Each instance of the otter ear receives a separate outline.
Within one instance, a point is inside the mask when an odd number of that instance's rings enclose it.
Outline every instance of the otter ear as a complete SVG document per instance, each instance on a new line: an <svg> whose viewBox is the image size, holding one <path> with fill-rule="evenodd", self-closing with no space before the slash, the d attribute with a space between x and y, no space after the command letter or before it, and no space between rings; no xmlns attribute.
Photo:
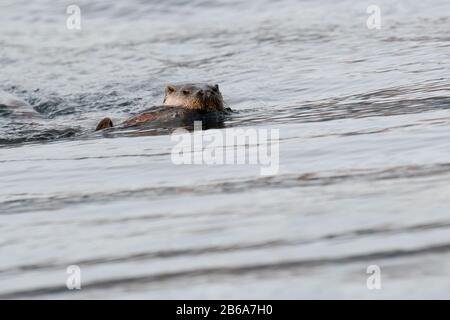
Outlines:
<svg viewBox="0 0 450 320"><path fill-rule="evenodd" d="M218 93L219 89L219 85L217 84L216 83L213 87L214 91L217 91Z"/></svg>
<svg viewBox="0 0 450 320"><path fill-rule="evenodd" d="M175 92L176 90L175 86L171 85L167 85L166 88L166 90L165 90L167 94L169 94Z"/></svg>

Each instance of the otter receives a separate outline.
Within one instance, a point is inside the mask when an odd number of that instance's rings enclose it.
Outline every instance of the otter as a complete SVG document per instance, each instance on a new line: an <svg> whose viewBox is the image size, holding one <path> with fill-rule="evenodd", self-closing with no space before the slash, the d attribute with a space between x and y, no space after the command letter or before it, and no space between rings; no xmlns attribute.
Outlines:
<svg viewBox="0 0 450 320"><path fill-rule="evenodd" d="M166 86L164 98L162 106L155 106L126 120L119 125L125 127L144 124L150 122L159 121L160 123L177 122L180 124L193 123L193 121L203 119L206 115L226 113L232 110L224 107L223 98L218 85L202 84L186 84L176 85L172 84ZM104 118L98 124L95 131L113 127L114 125L110 118Z"/></svg>

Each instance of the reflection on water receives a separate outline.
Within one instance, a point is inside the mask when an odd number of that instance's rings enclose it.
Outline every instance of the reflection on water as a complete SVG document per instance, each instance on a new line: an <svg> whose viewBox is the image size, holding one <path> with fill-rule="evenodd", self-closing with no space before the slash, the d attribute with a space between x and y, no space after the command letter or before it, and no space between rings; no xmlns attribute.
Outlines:
<svg viewBox="0 0 450 320"><path fill-rule="evenodd" d="M3 1L0 8L6 18L1 21L0 57L1 75L0 90L25 99L44 119L13 116L0 106L0 297L5 298L369 298L427 297L448 298L448 271L450 266L449 209L450 103L448 1L381 1L382 30L367 30L365 6L352 1L204 2L171 1L159 3L135 0L120 4L107 1L78 1L82 11L82 31L75 32L65 29L65 3L42 0L31 3L23 1ZM228 106L235 111L210 128L275 128L280 130L280 171L276 176L260 177L258 167L245 165L233 166L174 165L171 160L173 128L156 125L92 132L99 120L108 115L117 123L153 105L161 104L166 82L218 82ZM80 265L84 289L70 293L64 285L68 265ZM382 291L366 289L367 267L374 264L382 269Z"/></svg>

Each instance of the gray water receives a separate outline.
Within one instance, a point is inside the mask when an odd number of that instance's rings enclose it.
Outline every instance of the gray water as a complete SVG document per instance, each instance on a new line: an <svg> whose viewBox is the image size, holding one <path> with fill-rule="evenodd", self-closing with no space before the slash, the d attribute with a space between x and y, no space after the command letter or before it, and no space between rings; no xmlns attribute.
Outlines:
<svg viewBox="0 0 450 320"><path fill-rule="evenodd" d="M358 1L163 1L75 1L81 9L81 30L66 29L66 7L74 1L36 1L0 0L0 89L28 101L47 121L0 115L0 298L93 298L288 299L311 298L450 298L450 129L450 4L447 0L401 1L377 0L375 4ZM280 129L279 172L273 176L262 176L257 165L175 165L170 158L174 143L167 130L131 128L125 132L93 133L96 123L105 115L119 121L161 102L165 83L200 82L219 83L227 105L236 111L218 132L230 128ZM367 29L367 5L376 4L381 7L382 29ZM67 266L81 267L82 290L67 290ZM366 285L369 265L378 265L381 271L381 290L369 290Z"/></svg>

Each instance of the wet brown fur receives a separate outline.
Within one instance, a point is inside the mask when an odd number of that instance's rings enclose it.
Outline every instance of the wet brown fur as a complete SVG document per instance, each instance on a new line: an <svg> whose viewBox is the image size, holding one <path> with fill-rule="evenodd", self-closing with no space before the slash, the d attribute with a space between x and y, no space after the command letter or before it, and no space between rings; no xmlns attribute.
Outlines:
<svg viewBox="0 0 450 320"><path fill-rule="evenodd" d="M218 85L200 84L185 84L181 85L168 85L165 90L165 95L163 103L164 105L184 107L185 108L205 112L220 111L224 111L223 98Z"/></svg>
<svg viewBox="0 0 450 320"><path fill-rule="evenodd" d="M141 123L142 123L156 119L158 115L158 112L150 111L148 112L144 112L133 117L129 119L124 122L125 125L135 125Z"/></svg>
<svg viewBox="0 0 450 320"><path fill-rule="evenodd" d="M181 85L170 85L166 86L163 105L169 107L179 107L204 113L224 110L223 98L218 85L200 84L183 84ZM160 111L147 111L134 116L123 123L124 125L129 126L154 120L158 118ZM114 126L110 118L105 118L96 126L96 131Z"/></svg>
<svg viewBox="0 0 450 320"><path fill-rule="evenodd" d="M95 130L95 131L102 130L108 128L113 127L113 123L111 119L109 118L103 118L98 124Z"/></svg>

